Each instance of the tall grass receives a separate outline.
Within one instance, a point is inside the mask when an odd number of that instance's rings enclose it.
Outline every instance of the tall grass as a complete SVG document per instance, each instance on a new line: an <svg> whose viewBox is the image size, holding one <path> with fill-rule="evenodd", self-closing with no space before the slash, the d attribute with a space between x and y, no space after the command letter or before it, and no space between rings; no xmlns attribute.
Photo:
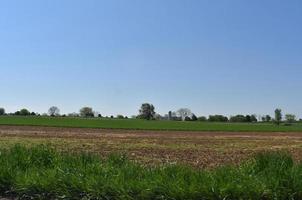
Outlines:
<svg viewBox="0 0 302 200"><path fill-rule="evenodd" d="M104 160L93 154L84 154L60 153L47 146L38 146L30 149L20 146L16 146L8 150L1 150L0 161L0 196L12 196L24 199L124 199L153 199L167 199L171 200L196 199L302 199L302 164L294 164L291 157L284 153L269 153L261 154L237 167L231 166L222 167L212 170L199 170L184 166L178 165L151 167L145 167L130 161L125 156L113 155Z"/></svg>

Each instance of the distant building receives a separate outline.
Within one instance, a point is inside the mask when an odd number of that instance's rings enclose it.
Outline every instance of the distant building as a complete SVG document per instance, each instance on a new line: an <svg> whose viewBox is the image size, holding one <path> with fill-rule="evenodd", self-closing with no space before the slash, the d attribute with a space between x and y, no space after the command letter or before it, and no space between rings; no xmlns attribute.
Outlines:
<svg viewBox="0 0 302 200"><path fill-rule="evenodd" d="M172 120L173 116L172 118L172 111L169 111L168 116L168 120Z"/></svg>

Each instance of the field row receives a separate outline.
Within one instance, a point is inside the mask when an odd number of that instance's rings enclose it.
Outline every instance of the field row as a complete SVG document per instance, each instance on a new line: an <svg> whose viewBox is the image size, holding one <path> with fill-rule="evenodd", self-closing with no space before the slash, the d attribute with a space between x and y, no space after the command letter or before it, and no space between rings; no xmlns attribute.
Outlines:
<svg viewBox="0 0 302 200"><path fill-rule="evenodd" d="M113 153L125 154L132 160L143 164L152 165L171 163L177 163L188 164L195 167L202 168L210 168L226 164L237 164L250 157L256 153L271 150L275 151L279 150L289 152L294 156L295 160L300 160L302 156L302 134L298 133L271 133L249 132L199 132L177 131L147 131L100 129L66 128L40 127L6 126L0 126L0 146L4 148L10 148L16 144L20 144L30 147L42 144L49 144L59 150L69 152L87 152L96 153L103 157Z"/></svg>
<svg viewBox="0 0 302 200"><path fill-rule="evenodd" d="M283 125L278 126L271 123L226 123L204 122L192 122L170 121L159 121L132 119L96 119L61 117L32 117L10 116L0 117L0 125L17 125L40 126L68 127L87 128L119 129L153 130L163 130L186 131L241 131L264 132L302 132L302 123L295 123L291 125L287 126Z"/></svg>

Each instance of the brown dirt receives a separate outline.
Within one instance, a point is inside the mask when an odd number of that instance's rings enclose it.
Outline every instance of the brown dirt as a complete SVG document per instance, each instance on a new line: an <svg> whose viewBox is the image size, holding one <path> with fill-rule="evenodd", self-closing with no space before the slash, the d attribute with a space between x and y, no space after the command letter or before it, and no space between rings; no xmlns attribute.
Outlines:
<svg viewBox="0 0 302 200"><path fill-rule="evenodd" d="M177 131L149 131L127 130L91 129L67 128L39 127L19 126L0 126L0 145L4 147L18 143L30 145L45 143L50 143L60 150L77 152L82 151L94 152L104 156L114 152L123 153L127 154L131 159L144 164L181 163L187 164L198 167L214 167L224 164L236 164L258 152L272 150L281 150L291 152L296 160L301 160L302 150L302 133L286 133L282 132L278 133L240 132L199 132Z"/></svg>

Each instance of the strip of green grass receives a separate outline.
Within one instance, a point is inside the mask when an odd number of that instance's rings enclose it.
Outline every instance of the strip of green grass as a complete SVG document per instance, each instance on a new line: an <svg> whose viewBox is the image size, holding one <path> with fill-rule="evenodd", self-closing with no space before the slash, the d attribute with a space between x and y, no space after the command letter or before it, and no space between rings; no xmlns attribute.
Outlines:
<svg viewBox="0 0 302 200"><path fill-rule="evenodd" d="M129 161L125 157L114 155L106 159L101 159L97 156L92 154L68 154L60 153L47 146L38 146L28 149L21 146L16 146L8 150L0 150L0 197L9 195L25 199L117 199L121 200L128 199L150 200L159 199L163 200L167 199L180 200L187 199L191 200L212 199L302 199L302 164L294 164L291 157L283 153L258 154L255 158L237 167L227 166L212 170L200 170L178 165L151 167L144 167Z"/></svg>
<svg viewBox="0 0 302 200"><path fill-rule="evenodd" d="M90 128L120 129L127 129L150 130L165 130L188 131L244 131L267 132L302 132L302 124L298 123L288 126L280 125L282 126L277 126L273 124L265 123L222 123L200 122L190 122L168 121L150 121L135 119L125 119L121 120L115 119L98 119L68 118L34 117L23 117L9 116L0 117L0 125L19 125L42 126L65 127Z"/></svg>

